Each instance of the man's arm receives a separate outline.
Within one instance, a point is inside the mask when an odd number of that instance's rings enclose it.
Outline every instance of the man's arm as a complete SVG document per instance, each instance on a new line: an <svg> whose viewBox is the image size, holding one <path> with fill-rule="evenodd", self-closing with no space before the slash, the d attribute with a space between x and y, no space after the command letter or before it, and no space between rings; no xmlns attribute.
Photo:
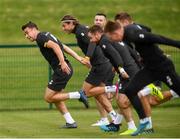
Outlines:
<svg viewBox="0 0 180 139"><path fill-rule="evenodd" d="M140 31L135 32L133 36L131 36L131 39L135 42L139 43L152 44L161 44L174 46L178 48L180 48L180 41L176 41L165 37L160 35L152 34L152 33L139 30Z"/></svg>
<svg viewBox="0 0 180 139"><path fill-rule="evenodd" d="M84 58L80 56L74 51L70 48L64 44L63 43L63 47L65 52L70 55L78 61L83 64L87 66L89 65L91 63L84 63L83 60ZM88 64L88 65L87 65L87 64Z"/></svg>
<svg viewBox="0 0 180 139"><path fill-rule="evenodd" d="M120 55L112 45L109 41L105 41L103 45L102 43L102 48L105 54L106 53L109 57L107 58L109 58L114 67L118 74L119 74L124 78L126 79L130 77L129 76L125 71L123 68L123 63L124 65L122 57Z"/></svg>
<svg viewBox="0 0 180 139"><path fill-rule="evenodd" d="M123 64L123 60L121 56L120 55L112 45L110 42L106 41L100 45L103 45L101 47L103 51L107 56L108 54L108 57L112 63L115 68L118 68L120 65L122 67L124 63Z"/></svg>
<svg viewBox="0 0 180 139"><path fill-rule="evenodd" d="M54 42L50 40L44 44L44 47L50 48L53 49L53 50L58 58L58 59L60 62L61 67L62 71L68 73L66 74L70 74L70 70L71 71L64 59L64 57L63 53L60 48L59 45Z"/></svg>

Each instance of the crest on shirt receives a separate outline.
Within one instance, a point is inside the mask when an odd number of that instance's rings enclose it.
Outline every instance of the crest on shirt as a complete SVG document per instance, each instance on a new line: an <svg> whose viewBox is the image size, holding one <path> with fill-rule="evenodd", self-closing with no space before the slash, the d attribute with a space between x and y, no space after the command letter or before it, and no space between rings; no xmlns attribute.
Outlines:
<svg viewBox="0 0 180 139"><path fill-rule="evenodd" d="M81 33L81 36L85 36L85 34L83 33Z"/></svg>
<svg viewBox="0 0 180 139"><path fill-rule="evenodd" d="M107 46L103 44L102 46L105 50L106 47Z"/></svg>
<svg viewBox="0 0 180 139"><path fill-rule="evenodd" d="M143 39L144 38L144 34L139 34L139 37Z"/></svg>

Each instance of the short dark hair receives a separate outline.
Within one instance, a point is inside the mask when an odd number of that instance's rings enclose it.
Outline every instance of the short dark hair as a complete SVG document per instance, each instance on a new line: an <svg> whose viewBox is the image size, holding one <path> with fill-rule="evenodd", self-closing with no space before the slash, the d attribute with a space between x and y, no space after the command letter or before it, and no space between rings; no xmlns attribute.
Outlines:
<svg viewBox="0 0 180 139"><path fill-rule="evenodd" d="M103 17L107 18L106 14L102 13L96 13L95 17L96 16L105 16Z"/></svg>
<svg viewBox="0 0 180 139"><path fill-rule="evenodd" d="M79 24L79 23L78 19L71 15L67 15L63 16L63 18L61 19L61 23L62 22L68 23L73 22L74 25Z"/></svg>
<svg viewBox="0 0 180 139"><path fill-rule="evenodd" d="M132 17L130 16L131 15L126 12L119 12L121 13L117 13L114 18L114 20L125 20L132 21Z"/></svg>
<svg viewBox="0 0 180 139"><path fill-rule="evenodd" d="M106 33L110 33L122 27L121 26L119 23L111 21L108 21L104 29L105 34Z"/></svg>
<svg viewBox="0 0 180 139"><path fill-rule="evenodd" d="M38 29L37 25L34 23L30 21L29 22L23 25L22 26L22 30L23 30L28 27L30 28L34 28Z"/></svg>
<svg viewBox="0 0 180 139"><path fill-rule="evenodd" d="M104 32L102 28L98 25L95 25L91 26L88 30L88 32L93 33L97 33L95 32L102 33Z"/></svg>

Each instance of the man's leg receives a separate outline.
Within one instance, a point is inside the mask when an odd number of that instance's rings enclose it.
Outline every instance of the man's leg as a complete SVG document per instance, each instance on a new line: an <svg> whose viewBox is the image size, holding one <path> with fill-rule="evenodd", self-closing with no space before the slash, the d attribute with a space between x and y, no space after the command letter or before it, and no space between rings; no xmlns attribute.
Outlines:
<svg viewBox="0 0 180 139"><path fill-rule="evenodd" d="M133 119L131 106L129 105L131 105L129 101L129 100L125 94L121 93L118 95L117 103L121 113L124 117L126 121L128 126L128 130L127 130L119 134L122 135L129 135L133 133L135 130L136 132L136 127Z"/></svg>
<svg viewBox="0 0 180 139"><path fill-rule="evenodd" d="M64 102L62 101L69 99L69 98L68 94L64 93L63 92L62 94L63 90L58 92L56 91L54 91L50 89L47 86L45 94L45 97L44 97L47 102L50 103L54 103L56 107L63 116L64 117L66 121L66 125L65 125L61 128L77 128L77 124L76 123L69 112L68 111L68 110Z"/></svg>
<svg viewBox="0 0 180 139"><path fill-rule="evenodd" d="M106 111L103 107L98 101L98 100L95 99L96 105L99 113L101 117L102 118L95 123L91 125L94 126L99 126L104 125L108 125L109 123L108 116L107 118L108 115Z"/></svg>
<svg viewBox="0 0 180 139"><path fill-rule="evenodd" d="M136 132L135 132L131 135L137 135L142 132L144 132L144 130L149 123L149 120L148 120L146 115L142 104L138 96L137 95L138 92L147 85L154 81L155 80L152 73L148 70L144 68L145 69L140 70L131 80L128 85L129 86L125 89L125 93L128 97L131 102L131 103L134 107L136 111L137 112L140 119L140 124Z"/></svg>
<svg viewBox="0 0 180 139"><path fill-rule="evenodd" d="M47 87L46 90L44 97L45 101L47 101L49 103L53 103L61 101L64 101L68 99L77 99L84 104L87 109L88 107L88 101L85 95L81 92L75 92L63 93L63 91L59 91L62 93L60 93L51 89Z"/></svg>

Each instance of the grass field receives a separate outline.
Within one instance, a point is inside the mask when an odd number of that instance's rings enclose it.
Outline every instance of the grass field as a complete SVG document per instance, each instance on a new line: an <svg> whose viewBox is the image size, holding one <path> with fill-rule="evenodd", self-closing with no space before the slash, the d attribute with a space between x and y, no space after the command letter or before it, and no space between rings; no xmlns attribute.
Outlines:
<svg viewBox="0 0 180 139"><path fill-rule="evenodd" d="M103 133L97 128L90 127L90 125L100 118L95 108L95 104L92 98L90 100L90 104L91 108L88 110L83 109L82 105L75 100L66 102L70 110L70 111L78 123L78 129L70 130L59 129L58 127L64 124L64 120L57 111L48 109L48 104L43 101L44 89L48 81L48 65L39 52L38 48L2 48L0 51L0 120L0 137L64 137L85 138L89 137L96 138L120 138L119 134ZM178 0L122 0L39 0L0 0L0 24L0 45L5 44L31 44L24 37L21 31L21 25L30 20L36 22L42 31L49 31L57 36L65 43L74 43L75 39L73 35L65 35L60 28L59 21L64 14L72 14L78 17L81 23L88 25L92 25L94 15L98 12L105 12L110 20L118 11L126 11L130 13L137 23L141 23L152 27L153 31L175 39L180 39L180 30L179 26L180 22L180 1ZM146 138L159 137L180 137L180 111L179 113L180 104L180 100L174 100L153 109L153 121L155 130L155 134L137 136ZM68 56L74 68L74 75L66 88L66 91L72 91L79 90L85 77L88 72L88 70L73 59ZM175 64L177 72L180 73L180 59L179 50L165 46L160 47L168 54ZM81 55L79 48L72 48L78 53ZM124 122L121 131L126 130L126 125ZM138 121L135 113L136 124ZM113 105L116 108L115 102Z"/></svg>
<svg viewBox="0 0 180 139"><path fill-rule="evenodd" d="M98 119L98 112L94 109L86 110L80 108L76 109L71 109L71 113L76 120L79 126L77 129L60 129L59 126L63 126L64 122L62 118L57 111L52 110L50 111L21 111L5 112L1 112L0 119L0 137L19 137L24 138L24 137L28 138L37 137L48 137L52 138L54 137L58 138L63 137L63 138L67 137L80 138L111 138L132 137L130 136L119 136L119 133L105 133L101 131L98 127L91 127L90 125L95 122L95 119ZM137 136L139 137L148 138L154 138L152 137L160 138L165 137L167 138L180 137L179 128L180 130L180 118L179 107L175 107L171 108L169 107L165 108L161 107L162 108L157 108L153 109L153 122L155 130L155 134ZM126 130L127 126L124 122L121 131Z"/></svg>

